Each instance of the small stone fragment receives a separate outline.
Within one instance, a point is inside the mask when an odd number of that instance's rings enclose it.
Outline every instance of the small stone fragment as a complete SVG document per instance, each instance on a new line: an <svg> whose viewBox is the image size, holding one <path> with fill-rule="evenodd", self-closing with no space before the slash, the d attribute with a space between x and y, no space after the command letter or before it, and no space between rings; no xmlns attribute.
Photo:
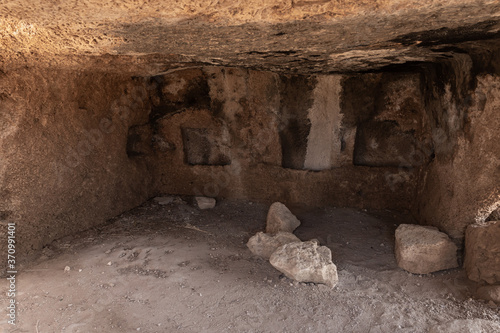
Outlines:
<svg viewBox="0 0 500 333"><path fill-rule="evenodd" d="M279 232L275 235L267 234L262 232L258 232L257 234L251 237L247 243L247 246L253 254L264 258L268 260L274 251L278 248L283 245L293 242L301 242L301 240L291 233L287 232Z"/></svg>
<svg viewBox="0 0 500 333"><path fill-rule="evenodd" d="M176 197L170 196L163 196L161 197L155 197L153 200L160 205L167 205L173 202L175 198Z"/></svg>
<svg viewBox="0 0 500 333"><path fill-rule="evenodd" d="M464 265L468 278L479 283L483 281L490 284L500 283L500 221L490 221L483 224L475 224L467 226L465 237L465 261Z"/></svg>
<svg viewBox="0 0 500 333"><path fill-rule="evenodd" d="M300 282L309 282L325 284L332 288L338 283L337 267L333 264L330 248L319 246L314 242L308 241L306 242L297 242L286 244L278 248L270 257L270 263L277 269L286 275L287 277Z"/></svg>
<svg viewBox="0 0 500 333"><path fill-rule="evenodd" d="M64 271L64 272L68 272L72 269L68 266L65 266Z"/></svg>
<svg viewBox="0 0 500 333"><path fill-rule="evenodd" d="M288 232L292 233L300 224L300 222L290 211L285 205L279 202L276 202L271 205L267 216L266 229L266 233L276 233L280 231Z"/></svg>
<svg viewBox="0 0 500 333"><path fill-rule="evenodd" d="M395 253L397 262L399 267L411 273L418 274L426 274L442 270L458 267L457 256L457 247L445 233L440 232L437 228L433 227L406 224L402 224L396 229L395 238Z"/></svg>
<svg viewBox="0 0 500 333"><path fill-rule="evenodd" d="M199 208L202 209L210 209L214 208L216 204L216 200L214 198L204 197L195 197L195 199Z"/></svg>
<svg viewBox="0 0 500 333"><path fill-rule="evenodd" d="M316 238L312 239L311 239L308 241L314 242L318 245L321 245L321 242Z"/></svg>
<svg viewBox="0 0 500 333"><path fill-rule="evenodd" d="M476 293L478 298L488 301L492 301L498 304L500 304L500 285L489 285L485 286L482 286L478 288Z"/></svg>

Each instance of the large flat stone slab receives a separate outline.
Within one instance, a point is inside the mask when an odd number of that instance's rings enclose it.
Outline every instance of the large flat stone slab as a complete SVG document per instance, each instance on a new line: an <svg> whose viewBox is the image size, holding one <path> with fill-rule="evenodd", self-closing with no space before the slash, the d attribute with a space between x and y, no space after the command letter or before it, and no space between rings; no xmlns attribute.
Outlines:
<svg viewBox="0 0 500 333"><path fill-rule="evenodd" d="M433 227L406 224L402 224L396 229L395 238L395 253L398 266L409 272L416 274L427 274L433 272L457 267L458 265L456 252L457 248L456 246L445 233L440 232L437 228Z"/></svg>
<svg viewBox="0 0 500 333"><path fill-rule="evenodd" d="M500 221L490 221L483 224L477 224L469 225L466 230L465 241L465 261L464 266L466 270L468 278L477 282L485 282L491 284L500 283Z"/></svg>

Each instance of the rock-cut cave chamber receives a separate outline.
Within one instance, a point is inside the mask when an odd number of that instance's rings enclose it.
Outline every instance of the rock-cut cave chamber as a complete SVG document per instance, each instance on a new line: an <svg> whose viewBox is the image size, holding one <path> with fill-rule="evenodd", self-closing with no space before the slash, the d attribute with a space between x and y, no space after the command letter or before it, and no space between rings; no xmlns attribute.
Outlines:
<svg viewBox="0 0 500 333"><path fill-rule="evenodd" d="M64 5L42 9L36 3L21 7L22 0L2 6L2 50L0 54L0 179L1 183L0 224L5 235L8 222L17 222L18 254L28 258L53 240L88 229L161 194L206 196L220 199L241 199L269 204L276 201L308 207L330 206L399 211L412 216L418 223L437 227L463 248L466 227L494 219L500 206L500 8L495 1L467 1L462 3L434 1L396 6L395 0L376 8L356 2L357 6L295 0L290 8L262 4L260 12L218 4L216 9L186 3L182 10L163 3L156 12L150 3L138 10L103 2L102 8L71 8ZM96 14L99 9L110 16Z"/></svg>

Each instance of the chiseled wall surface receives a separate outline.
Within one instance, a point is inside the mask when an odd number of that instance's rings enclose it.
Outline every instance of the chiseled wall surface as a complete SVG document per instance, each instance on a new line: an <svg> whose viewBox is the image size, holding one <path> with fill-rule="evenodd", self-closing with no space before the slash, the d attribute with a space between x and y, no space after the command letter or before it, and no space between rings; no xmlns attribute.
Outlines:
<svg viewBox="0 0 500 333"><path fill-rule="evenodd" d="M290 204L313 206L329 205L379 209L386 208L409 210L414 196L417 171L426 164L428 156L421 156L422 160L414 161L413 156L417 150L428 145L429 135L424 121L423 98L420 92L420 74L414 73L359 75L355 77L336 75L293 76L239 69L210 67L201 69L184 70L157 78L159 95L153 99L153 107L162 111L154 121L134 130L134 155L154 156L158 192L247 199L267 202L280 201ZM155 144L152 149L146 146L152 137Z"/></svg>
<svg viewBox="0 0 500 333"><path fill-rule="evenodd" d="M443 118L439 122L442 126L433 130L437 149L436 158L425 172L421 183L422 187L418 199L418 214L422 223L434 225L456 238L463 238L467 225L478 222L484 222L492 212L500 206L500 75L478 75L475 89L459 96L452 96L450 85L445 86L446 92L440 96ZM467 69L460 69L467 73Z"/></svg>
<svg viewBox="0 0 500 333"><path fill-rule="evenodd" d="M288 75L224 67L208 67L177 70L165 75L143 78L99 72L35 69L4 71L0 78L0 192L0 224L4 233L9 220L16 222L19 255L26 257L57 238L95 226L155 195L166 193L243 199L270 203L278 200L290 205L321 206L325 205L410 211L423 223L435 225L457 238L461 238L466 225L482 219L499 206L498 178L500 79L493 75L480 75L471 91L470 64L462 58L454 74L436 90L425 89L437 79L427 72L379 73L348 75Z"/></svg>
<svg viewBox="0 0 500 333"><path fill-rule="evenodd" d="M16 222L18 260L25 258L53 240L97 225L118 214L139 204L148 198L151 185L151 175L144 160L129 159L126 150L128 130L131 125L147 122L149 112L147 82L141 78L133 80L129 77L96 72L31 69L2 72L0 79L0 224L4 233L7 222ZM1 241L3 247L7 241Z"/></svg>

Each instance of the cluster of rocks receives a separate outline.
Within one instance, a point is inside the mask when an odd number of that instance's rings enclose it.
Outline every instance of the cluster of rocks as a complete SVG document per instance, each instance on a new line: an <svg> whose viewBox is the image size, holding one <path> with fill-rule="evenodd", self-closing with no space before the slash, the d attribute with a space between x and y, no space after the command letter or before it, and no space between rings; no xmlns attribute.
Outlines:
<svg viewBox="0 0 500 333"><path fill-rule="evenodd" d="M425 274L458 267L457 252L457 247L448 236L434 227L403 224L397 228L395 235L395 254L398 266L413 274ZM469 225L466 230L465 239L465 258L464 267L469 279L478 283L476 297L489 301L500 303L500 221L489 221L482 223Z"/></svg>
<svg viewBox="0 0 500 333"><path fill-rule="evenodd" d="M291 279L301 282L308 282L324 284L333 288L338 282L337 268L332 261L332 255L329 248L322 246L315 240L303 242L292 233L300 225L300 221L295 217L285 205L279 202L276 202L271 205L267 216L266 227L266 232L259 232L248 240L247 245L251 252L256 255L266 259L278 270Z"/></svg>

